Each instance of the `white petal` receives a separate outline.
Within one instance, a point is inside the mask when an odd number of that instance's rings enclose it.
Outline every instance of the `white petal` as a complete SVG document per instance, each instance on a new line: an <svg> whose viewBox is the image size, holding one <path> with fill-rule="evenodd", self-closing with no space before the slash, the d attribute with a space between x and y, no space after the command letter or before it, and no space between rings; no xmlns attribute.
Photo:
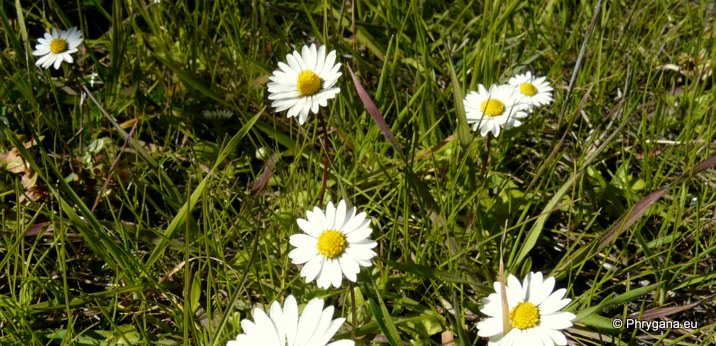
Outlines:
<svg viewBox="0 0 716 346"><path fill-rule="evenodd" d="M274 71L274 76L281 78L286 78L290 76L291 74L295 74L295 77L297 77L298 73L300 73L300 71L298 71L291 66L283 62L279 62L278 66L279 66L280 71L284 74L279 73L279 71ZM292 55L287 55L287 60L289 59L288 58ZM294 80L298 78L292 78L291 78L292 79Z"/></svg>
<svg viewBox="0 0 716 346"><path fill-rule="evenodd" d="M287 91L281 91L273 92L268 96L269 100L295 99L299 99L302 98L299 92L295 90L291 90Z"/></svg>
<svg viewBox="0 0 716 346"><path fill-rule="evenodd" d="M314 100L313 101L313 96L312 98L312 102L310 103L311 107L310 106L310 111L315 114L318 114L320 104Z"/></svg>
<svg viewBox="0 0 716 346"><path fill-rule="evenodd" d="M325 45L321 45L318 50L316 59L315 66L312 70L318 74L318 72L322 71L323 68L325 64L326 52L325 53L326 47ZM320 78L320 73L319 76Z"/></svg>
<svg viewBox="0 0 716 346"><path fill-rule="evenodd" d="M337 259L333 259L333 260L329 262L329 266L332 273L332 277L333 281L332 283L335 288L340 288L341 286L342 281L343 277L343 273L339 263Z"/></svg>
<svg viewBox="0 0 716 346"><path fill-rule="evenodd" d="M315 247L317 242L317 237L307 234L301 233L300 233L289 236L289 241L290 244L296 247L305 247L309 248L311 247Z"/></svg>
<svg viewBox="0 0 716 346"><path fill-rule="evenodd" d="M296 58L294 54L288 54L286 58L288 65L293 72L294 70L297 74L301 72L303 69L299 62Z"/></svg>
<svg viewBox="0 0 716 346"><path fill-rule="evenodd" d="M299 115L302 108L306 101L306 97L303 97L298 99L297 98L296 102L293 107L290 108L287 115L289 117Z"/></svg>
<svg viewBox="0 0 716 346"><path fill-rule="evenodd" d="M513 275L511 273L508 277L506 290L509 306L511 309L515 306L520 302L524 301L525 298L523 289L521 284L517 278Z"/></svg>
<svg viewBox="0 0 716 346"><path fill-rule="evenodd" d="M286 341L288 342L288 345L293 345L293 343L296 338L298 327L298 312L297 303L295 297L289 294L285 301L283 310L284 316Z"/></svg>
<svg viewBox="0 0 716 346"><path fill-rule="evenodd" d="M554 314L546 315L542 315L540 319L540 325L546 328L554 329L556 330L568 328L572 326L571 320L572 320L576 317L574 314L567 312L560 312Z"/></svg>
<svg viewBox="0 0 716 346"><path fill-rule="evenodd" d="M282 309L278 301L274 301L271 306L269 310L269 316L276 330L276 333L280 342L284 341L286 336L285 335L286 328L284 316Z"/></svg>
<svg viewBox="0 0 716 346"><path fill-rule="evenodd" d="M320 299L314 298L307 304L302 313L298 323L298 335L295 344L298 345L306 345L315 331L315 326L319 319L322 311L324 302Z"/></svg>
<svg viewBox="0 0 716 346"><path fill-rule="evenodd" d="M325 336L325 332L329 327L331 323L334 310L334 306L329 306L321 312L317 319L313 321L314 325L314 332L312 336L309 340L308 344L313 345L325 345L332 335L330 335L326 338ZM324 342L323 339L326 339Z"/></svg>
<svg viewBox="0 0 716 346"><path fill-rule="evenodd" d="M45 46L40 46L38 45L32 54L36 56L38 56L45 55L50 53L49 47Z"/></svg>
<svg viewBox="0 0 716 346"><path fill-rule="evenodd" d="M320 273L323 266L323 262L324 258L321 256L316 256L307 262L303 267L300 273L301 277L305 277L306 282L312 282Z"/></svg>
<svg viewBox="0 0 716 346"><path fill-rule="evenodd" d="M259 309L254 309L254 318L255 324L257 328L256 333L263 335L264 339L267 343L267 345L281 345L282 340L280 340L276 330L271 320L263 311Z"/></svg>
<svg viewBox="0 0 716 346"><path fill-rule="evenodd" d="M360 229L361 228L365 228L363 224L367 216L365 212L362 212L350 217L345 223L342 228L347 236L352 232ZM353 207L352 210L356 210Z"/></svg>
<svg viewBox="0 0 716 346"><path fill-rule="evenodd" d="M295 99L288 99L286 100L281 100L273 101L271 105L276 108L276 111L282 111L287 109L291 107L296 103Z"/></svg>
<svg viewBox="0 0 716 346"><path fill-rule="evenodd" d="M355 283L357 279L357 274L360 270L360 268L356 261L349 257L344 255L338 258L338 261L341 268L342 273L346 276L346 278Z"/></svg>
<svg viewBox="0 0 716 346"><path fill-rule="evenodd" d="M300 114L299 117L299 124L302 125L305 123L308 117L308 114Z"/></svg>
<svg viewBox="0 0 716 346"><path fill-rule="evenodd" d="M325 346L354 346L355 344L355 342L351 340L337 340L339 341L335 341Z"/></svg>
<svg viewBox="0 0 716 346"><path fill-rule="evenodd" d="M326 259L323 263L323 267L321 272L318 277L317 281L317 285L321 288L328 288L332 283L334 287L339 288L342 280L342 273L339 265L336 259Z"/></svg>
<svg viewBox="0 0 716 346"><path fill-rule="evenodd" d="M293 56L299 67L298 72L299 70L299 72L307 69L305 62L302 57L302 56L298 51L294 51L293 54Z"/></svg>
<svg viewBox="0 0 716 346"><path fill-rule="evenodd" d="M346 240L350 243L354 243L368 238L372 232L372 229L364 225L370 221L366 221L363 226L356 229L346 235Z"/></svg>
<svg viewBox="0 0 716 346"><path fill-rule="evenodd" d="M318 207L314 207L313 214L313 218L315 218L311 221L317 226L320 227L321 232L327 229L328 229L327 222L326 213Z"/></svg>
<svg viewBox="0 0 716 346"><path fill-rule="evenodd" d="M321 100L326 100L334 98L340 91L340 88L333 88L329 89L325 89L314 95L312 96L315 98Z"/></svg>
<svg viewBox="0 0 716 346"><path fill-rule="evenodd" d="M336 213L336 209L333 204L330 200L327 204L326 209L325 216L326 214L326 220L324 226L323 224L324 229L334 229L334 224Z"/></svg>
<svg viewBox="0 0 716 346"><path fill-rule="evenodd" d="M316 48L315 44L312 44L308 49L307 51L306 48L308 48L304 46L304 53L302 56L305 63L305 68L314 72L315 74L316 68L316 59L317 61L316 52Z"/></svg>
<svg viewBox="0 0 716 346"><path fill-rule="evenodd" d="M51 62L47 63L52 57L52 55L45 55L36 61L36 65L41 66L44 68L45 68L53 63Z"/></svg>
<svg viewBox="0 0 716 346"><path fill-rule="evenodd" d="M487 297L483 298L481 308L480 306L480 311L485 314L490 316L497 317L501 318L502 314L502 301L501 296L499 293L499 284L497 281L493 286L496 293L492 293Z"/></svg>
<svg viewBox="0 0 716 346"><path fill-rule="evenodd" d="M497 318L491 317L478 322L476 326L478 330L478 336L485 337L490 337L502 333L503 331L502 318Z"/></svg>
<svg viewBox="0 0 716 346"><path fill-rule="evenodd" d="M289 258L291 258L293 264L302 264L306 263L315 257L319 255L317 251L315 246L311 247L298 247L292 250L289 254Z"/></svg>
<svg viewBox="0 0 716 346"><path fill-rule="evenodd" d="M536 305L540 305L551 294L555 284L555 280L554 277L550 277L543 281L541 272L538 272L534 274L530 273L533 277L531 279L527 279L524 281L530 281L524 284L529 287L526 299L532 303Z"/></svg>
<svg viewBox="0 0 716 346"><path fill-rule="evenodd" d="M332 228L338 230L342 230L345 222L347 209L346 204L344 200L341 200L338 204L336 209L335 211L335 215Z"/></svg>
<svg viewBox="0 0 716 346"><path fill-rule="evenodd" d="M326 329L322 331L323 337L319 340L317 340L319 345L326 345L345 321L345 318L338 318L330 322ZM335 342L328 345L336 345L334 344L342 345L340 344L347 345L353 345L352 341L348 341L352 343L341 343ZM331 317L333 316L328 316Z"/></svg>
<svg viewBox="0 0 716 346"><path fill-rule="evenodd" d="M355 260L363 263L368 262L376 255L374 251L370 250L366 247L356 246L354 245L346 248L345 253Z"/></svg>
<svg viewBox="0 0 716 346"><path fill-rule="evenodd" d="M563 299L565 292L566 294L566 289L559 289L551 294L548 298L543 301L539 306L542 313L547 314L555 312L560 310L570 303L572 299Z"/></svg>
<svg viewBox="0 0 716 346"><path fill-rule="evenodd" d="M546 330L545 332L549 335L554 344L559 345L566 345L569 343L568 342L564 334L558 331L552 330Z"/></svg>
<svg viewBox="0 0 716 346"><path fill-rule="evenodd" d="M329 73L333 69L336 57L336 50L331 50L333 51L329 52L326 58L324 63L323 68L319 73L316 73L320 76L323 76Z"/></svg>
<svg viewBox="0 0 716 346"><path fill-rule="evenodd" d="M53 67L58 70L61 65L62 61L63 61L61 56L57 56L55 59L54 65Z"/></svg>
<svg viewBox="0 0 716 346"><path fill-rule="evenodd" d="M307 219L298 218L297 221L299 228L307 234L315 238L319 237L322 230L322 225L318 225L314 222L310 222L313 218L313 213L310 211L306 211Z"/></svg>

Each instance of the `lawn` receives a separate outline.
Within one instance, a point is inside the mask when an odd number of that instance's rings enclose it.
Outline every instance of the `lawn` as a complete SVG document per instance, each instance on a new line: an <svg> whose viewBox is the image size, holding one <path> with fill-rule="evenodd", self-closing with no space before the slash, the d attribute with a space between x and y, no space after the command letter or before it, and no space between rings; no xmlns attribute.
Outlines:
<svg viewBox="0 0 716 346"><path fill-rule="evenodd" d="M0 345L228 345L285 345L277 309L303 314L299 331L326 328L324 341L295 341L294 345L351 345L430 345L542 344L597 345L716 345L716 26L716 6L712 1L674 0L648 1L418 1L384 0L262 1L145 0L5 1L0 2L0 300ZM509 83L528 72L543 97L541 104L529 104L524 83Z"/></svg>

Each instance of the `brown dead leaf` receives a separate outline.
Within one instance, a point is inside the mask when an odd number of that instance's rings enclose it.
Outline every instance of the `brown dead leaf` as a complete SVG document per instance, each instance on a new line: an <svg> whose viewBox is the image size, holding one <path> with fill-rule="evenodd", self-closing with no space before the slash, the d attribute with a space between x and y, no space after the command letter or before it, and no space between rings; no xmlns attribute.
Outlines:
<svg viewBox="0 0 716 346"><path fill-rule="evenodd" d="M0 153L0 162L3 166L3 168L12 173L23 173L29 170L29 167L20 156L17 148L13 148L8 152L4 153Z"/></svg>
<svg viewBox="0 0 716 346"><path fill-rule="evenodd" d="M23 195L19 196L19 201L22 202L26 200L36 201L46 195L46 190L37 186L37 174L31 169L29 165L21 156L18 149L14 147L6 152L0 153L0 169L3 169L15 174L22 174L21 179L21 183L25 190ZM34 139L23 143L23 147L29 149L38 143Z"/></svg>
<svg viewBox="0 0 716 346"><path fill-rule="evenodd" d="M446 346L456 346L456 344L454 341L454 336L451 332L446 330L442 332L441 337L441 341L442 341L441 345Z"/></svg>

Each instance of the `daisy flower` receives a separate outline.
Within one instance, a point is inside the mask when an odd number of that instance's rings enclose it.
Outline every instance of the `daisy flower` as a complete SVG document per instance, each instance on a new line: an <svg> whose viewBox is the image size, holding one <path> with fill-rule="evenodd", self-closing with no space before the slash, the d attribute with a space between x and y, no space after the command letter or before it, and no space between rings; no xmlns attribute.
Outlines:
<svg viewBox="0 0 716 346"><path fill-rule="evenodd" d="M560 289L553 292L555 280L552 276L544 280L541 272L527 274L522 284L514 275L509 275L506 287L507 304L509 309L509 321L511 328L506 333L503 329L503 315L500 282L494 282L495 292L483 300L482 312L491 317L477 323L478 335L484 337L489 337L489 345L567 345L567 339L559 330L573 326L571 322L576 316L569 312L559 311L572 300L563 298L567 289Z"/></svg>
<svg viewBox="0 0 716 346"><path fill-rule="evenodd" d="M521 97L520 102L527 104L531 108L537 107L549 104L553 101L552 94L553 89L545 77L539 77L533 76L529 71L524 74L517 75L511 78L508 83L517 89L518 93Z"/></svg>
<svg viewBox="0 0 716 346"><path fill-rule="evenodd" d="M464 105L468 124L473 124L472 129L474 131L480 130L481 136L485 136L492 131L494 136L498 136L502 127L506 130L521 125L520 119L527 116L526 110L526 106L518 102L516 94L515 88L509 85L491 85L488 91L482 84L478 84L478 90L470 93L464 98Z"/></svg>
<svg viewBox="0 0 716 346"><path fill-rule="evenodd" d="M298 225L306 234L295 234L290 237L290 244L296 247L288 255L294 264L305 264L300 273L309 283L315 279L319 288L328 288L331 284L336 288L340 287L343 275L354 283L357 279L357 274L360 270L360 266L367 267L371 265L370 259L377 254L371 249L377 246L376 242L368 238L372 231L369 226L370 220L366 219L366 214L362 212L357 214L355 208L348 209L345 201L340 201L335 208L332 202L328 202L325 213L316 206L313 211L306 211L307 219L297 219Z"/></svg>
<svg viewBox="0 0 716 346"><path fill-rule="evenodd" d="M35 48L32 54L36 56L43 56L36 61L36 65L46 69L52 65L58 70L63 60L71 64L74 60L70 54L76 52L78 47L83 40L82 34L75 26L65 31L59 31L53 27L52 33L45 33L44 37L38 39L38 43Z"/></svg>
<svg viewBox="0 0 716 346"><path fill-rule="evenodd" d="M253 313L254 321L247 319L241 320L242 334L238 335L235 340L228 341L227 346L263 345L270 346L354 346L354 341L348 340L341 340L328 343L344 322L345 318L332 319L334 307L329 306L323 310L324 300L317 298L312 299L305 307L299 317L296 299L290 294L286 299L283 308L275 300L270 307L268 316L262 309L255 308Z"/></svg>
<svg viewBox="0 0 716 346"><path fill-rule="evenodd" d="M288 109L287 118L298 116L300 125L304 124L310 112L317 114L320 107L327 107L327 101L335 97L340 91L340 87L334 87L341 74L340 70L341 64L336 62L336 50L331 51L327 56L325 45L317 49L315 43L310 46L304 46L300 54L297 50L286 56L287 63L279 62L279 69L275 70L268 84L269 100L273 100L271 107L275 107L277 113Z"/></svg>

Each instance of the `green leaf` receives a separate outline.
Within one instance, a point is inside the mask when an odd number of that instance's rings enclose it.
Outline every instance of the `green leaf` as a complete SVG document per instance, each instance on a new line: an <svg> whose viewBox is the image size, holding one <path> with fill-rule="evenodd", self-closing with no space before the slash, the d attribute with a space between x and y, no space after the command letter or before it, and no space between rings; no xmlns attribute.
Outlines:
<svg viewBox="0 0 716 346"><path fill-rule="evenodd" d="M616 330L612 323L613 319L609 318L596 314L592 314L583 318L579 321L580 323L593 328L605 330Z"/></svg>
<svg viewBox="0 0 716 346"><path fill-rule="evenodd" d="M202 289L202 285L201 280L199 275L194 275L191 286L190 291L190 309L193 313L199 306L199 300L201 296Z"/></svg>
<svg viewBox="0 0 716 346"><path fill-rule="evenodd" d="M365 280L364 281L364 290L369 293L370 287L375 294L375 296L368 296L368 304L377 324L381 331L386 337L391 345L401 345L402 343L396 326L389 312L382 299L379 291L375 285L374 281L371 276L369 280ZM371 287L368 286L368 281L370 281Z"/></svg>

